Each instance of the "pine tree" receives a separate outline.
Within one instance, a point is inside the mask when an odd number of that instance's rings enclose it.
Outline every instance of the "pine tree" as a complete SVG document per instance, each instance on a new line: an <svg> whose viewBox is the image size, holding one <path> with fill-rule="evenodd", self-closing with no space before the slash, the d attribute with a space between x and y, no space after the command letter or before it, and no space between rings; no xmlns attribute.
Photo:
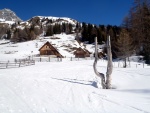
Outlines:
<svg viewBox="0 0 150 113"><path fill-rule="evenodd" d="M88 37L87 39L88 35L88 27L86 23L84 21L82 24L82 41L88 41Z"/></svg>
<svg viewBox="0 0 150 113"><path fill-rule="evenodd" d="M90 44L94 42L94 40L92 36L92 32L96 30L93 28L93 25L92 24L88 24L88 37L87 38L89 41ZM94 29L94 30L93 29Z"/></svg>
<svg viewBox="0 0 150 113"><path fill-rule="evenodd" d="M54 34L53 31L53 25L49 25L46 32L46 36L52 36Z"/></svg>
<svg viewBox="0 0 150 113"><path fill-rule="evenodd" d="M10 39L11 37L11 32L9 28L6 33L7 35L7 39Z"/></svg>
<svg viewBox="0 0 150 113"><path fill-rule="evenodd" d="M144 3L143 4L143 10L142 8L144 17L143 20L143 36L144 34L143 39L144 37L143 44L143 51L144 59L145 59L147 64L150 64L150 7L148 7L148 4Z"/></svg>
<svg viewBox="0 0 150 113"><path fill-rule="evenodd" d="M132 55L134 51L134 46L133 41L129 34L129 32L125 29L123 28L121 31L121 32L118 39L117 38L117 42L115 44L117 48L117 51L115 51L115 55L116 54L118 58L120 58L124 60L124 65L125 69L127 66L126 59Z"/></svg>
<svg viewBox="0 0 150 113"><path fill-rule="evenodd" d="M134 0L134 5L131 9L128 18L129 16L129 20L131 31L131 35L135 42L136 46L136 50L137 54L138 54L142 53L145 57L146 63L149 63L150 65L150 45L149 47L150 43L149 41L150 39L150 31L149 33L150 29L150 5L149 0Z"/></svg>

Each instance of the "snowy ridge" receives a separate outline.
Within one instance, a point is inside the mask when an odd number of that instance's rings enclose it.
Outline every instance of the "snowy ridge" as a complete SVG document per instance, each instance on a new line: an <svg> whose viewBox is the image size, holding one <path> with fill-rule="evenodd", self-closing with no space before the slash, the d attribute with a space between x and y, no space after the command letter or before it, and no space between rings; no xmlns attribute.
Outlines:
<svg viewBox="0 0 150 113"><path fill-rule="evenodd" d="M45 18L45 19L48 18L50 20L54 21L58 20L62 23L70 23L76 25L77 21L73 19L66 17L61 17L47 16L35 16L37 17L41 18L39 19L41 20ZM34 17L33 16L33 18L34 18Z"/></svg>

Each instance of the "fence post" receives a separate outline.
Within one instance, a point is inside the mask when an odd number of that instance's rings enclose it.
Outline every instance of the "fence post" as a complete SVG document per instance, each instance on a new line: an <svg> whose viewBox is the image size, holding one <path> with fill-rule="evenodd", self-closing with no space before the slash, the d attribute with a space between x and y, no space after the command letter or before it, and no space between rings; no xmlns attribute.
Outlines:
<svg viewBox="0 0 150 113"><path fill-rule="evenodd" d="M21 60L19 63L19 68L21 65Z"/></svg>
<svg viewBox="0 0 150 113"><path fill-rule="evenodd" d="M144 61L143 63L143 69L144 67Z"/></svg>
<svg viewBox="0 0 150 113"><path fill-rule="evenodd" d="M70 60L72 61L72 56Z"/></svg>
<svg viewBox="0 0 150 113"><path fill-rule="evenodd" d="M40 58L40 63L41 61L41 56Z"/></svg>
<svg viewBox="0 0 150 113"><path fill-rule="evenodd" d="M10 62L6 63L6 68L8 68L8 63Z"/></svg>
<svg viewBox="0 0 150 113"><path fill-rule="evenodd" d="M30 62L31 63L32 60L28 60L28 67Z"/></svg>
<svg viewBox="0 0 150 113"><path fill-rule="evenodd" d="M15 64L17 61L16 57L14 60Z"/></svg>
<svg viewBox="0 0 150 113"><path fill-rule="evenodd" d="M137 69L137 65L136 63L136 67Z"/></svg>
<svg viewBox="0 0 150 113"><path fill-rule="evenodd" d="M115 61L113 66L114 66L115 69Z"/></svg>
<svg viewBox="0 0 150 113"><path fill-rule="evenodd" d="M49 63L50 61L50 55L49 57Z"/></svg>
<svg viewBox="0 0 150 113"><path fill-rule="evenodd" d="M118 67L119 69L120 62L118 62Z"/></svg>

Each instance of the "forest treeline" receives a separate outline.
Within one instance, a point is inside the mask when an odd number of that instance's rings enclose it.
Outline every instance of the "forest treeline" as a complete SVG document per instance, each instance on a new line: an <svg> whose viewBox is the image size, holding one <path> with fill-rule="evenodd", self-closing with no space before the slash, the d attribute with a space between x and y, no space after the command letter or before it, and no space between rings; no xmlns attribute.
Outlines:
<svg viewBox="0 0 150 113"><path fill-rule="evenodd" d="M96 36L98 37L98 41L99 43L106 42L106 39L109 34L111 38L112 52L114 58L120 58L125 60L125 67L126 65L126 59L132 55L143 55L144 57L145 62L148 64L150 64L150 1L148 0L134 0L134 1L133 5L129 11L128 15L125 16L123 21L121 25L119 27L117 26L113 26L109 25L105 26L102 25L98 26L94 26L90 24L87 24L83 23L82 26L82 41L89 41L89 43L93 43L94 41L94 37Z"/></svg>

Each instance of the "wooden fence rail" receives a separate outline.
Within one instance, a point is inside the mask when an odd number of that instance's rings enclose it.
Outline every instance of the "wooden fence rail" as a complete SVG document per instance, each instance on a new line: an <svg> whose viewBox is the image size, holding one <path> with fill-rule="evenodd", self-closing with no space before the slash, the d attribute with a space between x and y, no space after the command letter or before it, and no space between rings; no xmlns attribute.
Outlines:
<svg viewBox="0 0 150 113"><path fill-rule="evenodd" d="M13 68L17 68L26 66L35 65L35 61L33 60L23 60L17 61L17 60L13 62L7 61L8 62L4 61L0 61L0 69Z"/></svg>

